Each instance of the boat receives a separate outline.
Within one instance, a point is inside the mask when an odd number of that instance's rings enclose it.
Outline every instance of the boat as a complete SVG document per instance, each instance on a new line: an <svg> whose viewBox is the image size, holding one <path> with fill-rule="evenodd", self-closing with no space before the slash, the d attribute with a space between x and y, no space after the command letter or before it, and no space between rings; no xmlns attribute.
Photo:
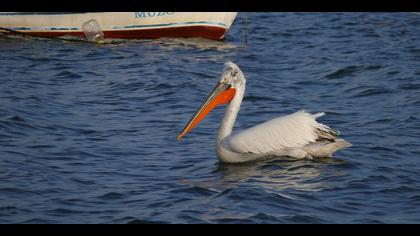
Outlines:
<svg viewBox="0 0 420 236"><path fill-rule="evenodd" d="M105 38L138 39L152 39L166 37L180 37L185 38L194 37L205 38L215 40L220 40L224 39L227 32L236 18L237 12L97 12L71 13L27 12L2 12L0 15L0 32L17 32L40 37L57 37L67 35L71 35L80 37L84 37L84 32L82 27L86 22L94 20L98 23L103 33Z"/></svg>

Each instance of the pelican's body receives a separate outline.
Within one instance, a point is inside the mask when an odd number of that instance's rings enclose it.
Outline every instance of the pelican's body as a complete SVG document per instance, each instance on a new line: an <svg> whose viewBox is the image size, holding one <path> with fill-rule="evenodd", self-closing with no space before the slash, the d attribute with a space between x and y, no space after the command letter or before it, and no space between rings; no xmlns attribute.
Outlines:
<svg viewBox="0 0 420 236"><path fill-rule="evenodd" d="M244 75L237 65L229 61L220 81L215 88L178 137L178 140L191 130L216 106L224 103L228 103L227 109L218 131L216 142L216 151L220 162L237 163L257 160L275 156L286 156L297 158L330 157L335 151L344 148L352 145L343 139L338 139L338 132L334 131L327 126L317 122L316 119L325 113L318 113L314 115L301 111L282 117L278 117L232 135L232 130L244 96L246 81Z"/></svg>

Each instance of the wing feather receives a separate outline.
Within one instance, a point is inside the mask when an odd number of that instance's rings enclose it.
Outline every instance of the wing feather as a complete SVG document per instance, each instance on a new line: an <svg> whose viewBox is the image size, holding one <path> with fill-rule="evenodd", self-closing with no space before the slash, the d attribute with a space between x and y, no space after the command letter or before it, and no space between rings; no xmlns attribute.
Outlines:
<svg viewBox="0 0 420 236"><path fill-rule="evenodd" d="M230 137L228 141L229 146L232 151L240 153L267 153L286 148L301 147L310 143L325 139L333 141L338 134L338 132L334 131L327 126L317 122L315 119L325 114L324 113L310 114L302 110L286 116L278 117L263 123L240 132Z"/></svg>

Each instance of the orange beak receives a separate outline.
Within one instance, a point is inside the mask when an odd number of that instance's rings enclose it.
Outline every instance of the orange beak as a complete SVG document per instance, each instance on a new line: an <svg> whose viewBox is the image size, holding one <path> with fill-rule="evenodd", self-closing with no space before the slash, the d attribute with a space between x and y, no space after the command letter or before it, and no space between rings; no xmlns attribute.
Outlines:
<svg viewBox="0 0 420 236"><path fill-rule="evenodd" d="M176 140L178 141L182 138L188 133L195 127L196 127L201 120L212 110L217 106L222 104L226 104L230 102L234 97L236 93L236 89L227 84L219 82L203 103L189 121L181 133Z"/></svg>

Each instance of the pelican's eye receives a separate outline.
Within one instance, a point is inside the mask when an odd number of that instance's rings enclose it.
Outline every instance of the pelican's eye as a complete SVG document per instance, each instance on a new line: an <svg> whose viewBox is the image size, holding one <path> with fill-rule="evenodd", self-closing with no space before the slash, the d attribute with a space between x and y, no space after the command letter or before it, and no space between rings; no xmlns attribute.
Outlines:
<svg viewBox="0 0 420 236"><path fill-rule="evenodd" d="M231 76L235 77L238 73L236 70L234 70L231 72Z"/></svg>

